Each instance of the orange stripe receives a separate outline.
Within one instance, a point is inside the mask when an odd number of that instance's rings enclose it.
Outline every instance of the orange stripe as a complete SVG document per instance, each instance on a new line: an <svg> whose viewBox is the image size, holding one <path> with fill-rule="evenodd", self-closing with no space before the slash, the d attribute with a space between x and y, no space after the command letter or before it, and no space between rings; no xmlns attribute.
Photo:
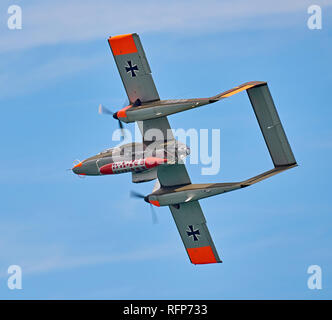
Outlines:
<svg viewBox="0 0 332 320"><path fill-rule="evenodd" d="M82 162L77 163L79 164L74 165L73 169L74 168L82 166Z"/></svg>
<svg viewBox="0 0 332 320"><path fill-rule="evenodd" d="M188 248L187 251L189 255L190 259L193 264L200 264L217 263L217 261L213 253L211 246L207 246L203 247L193 248Z"/></svg>
<svg viewBox="0 0 332 320"><path fill-rule="evenodd" d="M238 89L232 89L230 92L223 95L222 94L223 99L224 97L228 97L233 95L237 93L250 88L254 86L255 85L247 85L242 87L241 87Z"/></svg>
<svg viewBox="0 0 332 320"><path fill-rule="evenodd" d="M112 37L109 38L108 41L112 49L114 56L133 53L138 51L134 41L132 34L127 34L125 35L120 35Z"/></svg>
<svg viewBox="0 0 332 320"><path fill-rule="evenodd" d="M118 111L117 114L118 118L123 118L127 117L126 110L132 107L131 106L131 105L128 106Z"/></svg>
<svg viewBox="0 0 332 320"><path fill-rule="evenodd" d="M160 207L159 201L155 200L150 200L149 202L154 205Z"/></svg>

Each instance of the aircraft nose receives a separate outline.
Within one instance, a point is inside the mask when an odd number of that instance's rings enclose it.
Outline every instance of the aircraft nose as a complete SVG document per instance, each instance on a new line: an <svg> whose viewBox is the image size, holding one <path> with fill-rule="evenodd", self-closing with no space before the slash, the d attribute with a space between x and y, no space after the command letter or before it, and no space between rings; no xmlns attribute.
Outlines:
<svg viewBox="0 0 332 320"><path fill-rule="evenodd" d="M72 171L76 174L80 174L81 172L80 173L81 169L80 171L82 164L82 162L80 162L76 164L72 169Z"/></svg>
<svg viewBox="0 0 332 320"><path fill-rule="evenodd" d="M78 174L78 170L79 172L78 168L74 167L72 169L73 173Z"/></svg>

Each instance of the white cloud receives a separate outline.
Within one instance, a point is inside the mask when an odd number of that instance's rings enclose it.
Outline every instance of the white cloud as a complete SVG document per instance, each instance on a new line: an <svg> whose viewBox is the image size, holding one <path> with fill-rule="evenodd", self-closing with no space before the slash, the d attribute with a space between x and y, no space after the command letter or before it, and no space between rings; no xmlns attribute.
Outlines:
<svg viewBox="0 0 332 320"><path fill-rule="evenodd" d="M184 253L179 251L173 243L166 243L168 244L152 245L146 248L131 252L125 251L122 253L117 252L105 254L89 256L78 256L67 254L59 247L38 245L34 247L29 247L24 249L34 249L34 253L30 252L35 256L30 258L16 259L15 263L21 266L24 275L30 275L61 270L73 269L83 267L87 267L95 265L109 264L123 262L146 261L183 254ZM8 261L12 261L15 259L7 257L7 260L2 259L2 266L8 265ZM0 273L0 278L6 277L9 275L5 272ZM40 253L44 253L43 258L40 257Z"/></svg>
<svg viewBox="0 0 332 320"><path fill-rule="evenodd" d="M203 1L174 1L160 2L149 0L135 1L131 0L124 2L101 0L97 2L90 0L82 1L74 0L69 2L64 0L49 2L36 0L20 3L23 13L23 29L14 31L7 28L5 22L0 29L0 54L2 54L1 65L0 84L1 90L0 99L42 89L46 84L102 63L104 56L92 56L87 52L83 52L81 56L73 55L56 59L57 53L47 55L37 61L35 67L25 60L31 58L24 50L48 46L52 48L60 44L67 44L84 43L98 39L103 42L110 35L135 32L140 33L159 33L168 32L185 37L193 35L248 29L284 28L293 26L306 28L307 7L311 4L312 0L294 0L290 2L285 0L276 2L260 0L248 1L244 0L226 1L209 0ZM8 18L6 7L12 3L8 1L2 4L2 17ZM322 0L315 3L324 6L331 5L331 0Z"/></svg>
<svg viewBox="0 0 332 320"><path fill-rule="evenodd" d="M0 85L1 89L0 98L5 98L9 96L22 94L40 89L47 83L52 82L62 77L77 73L78 72L86 70L102 62L104 57L93 55L95 56L86 56L82 57L78 56L63 57L54 59L49 61L25 68L17 68L14 64L12 67L9 65L2 69L8 72L0 74Z"/></svg>
<svg viewBox="0 0 332 320"><path fill-rule="evenodd" d="M282 27L301 24L293 13L302 13L305 20L308 5L312 4L312 0L282 0L277 2L273 1L258 0L248 1L244 0L228 1L207 0L203 1L168 1L158 2L150 0L134 1L130 0L124 2L100 0L97 5L93 0L81 1L76 0L70 1L61 0L54 2L36 1L31 4L27 2L21 4L23 12L23 30L19 31L2 30L0 35L2 40L0 46L0 52L25 49L43 45L51 45L68 42L87 41L106 37L110 35L135 32L166 32L185 33L189 32L202 33L217 32L251 28ZM316 3L324 7L332 4L330 0L321 0ZM305 27L307 21L302 21Z"/></svg>

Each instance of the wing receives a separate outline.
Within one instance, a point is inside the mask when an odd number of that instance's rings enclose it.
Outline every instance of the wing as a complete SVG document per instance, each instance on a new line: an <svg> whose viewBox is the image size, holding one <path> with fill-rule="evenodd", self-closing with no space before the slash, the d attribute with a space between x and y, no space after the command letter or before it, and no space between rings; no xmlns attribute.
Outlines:
<svg viewBox="0 0 332 320"><path fill-rule="evenodd" d="M193 264L204 264L221 262L207 227L205 218L198 201L193 201L186 203L182 203L176 206L169 206L170 209L180 235L190 259ZM187 185L192 184L185 165L181 162L175 164L159 166L157 169L157 175L159 183L161 187L170 187L178 185ZM146 120L137 122L143 137L143 142L146 142L146 133L152 129L158 129L165 134L163 140L170 140L174 139L171 130L167 117L161 117L156 119ZM167 131L169 135L165 135Z"/></svg>
<svg viewBox="0 0 332 320"><path fill-rule="evenodd" d="M176 207L171 205L169 207L171 211L178 230L179 232L190 260L194 264L205 264L222 262L219 257L207 227L205 218L203 214L202 210L198 201L192 201L194 202L182 203Z"/></svg>
<svg viewBox="0 0 332 320"><path fill-rule="evenodd" d="M139 38L137 34L129 34L109 38L109 43L117 66L126 91L130 102L133 103L138 99L144 102L156 100L160 99L151 75L151 71ZM177 208L170 206L172 214L186 249L192 263L199 264L221 262L207 228L204 216L198 201L182 204ZM174 139L167 117L160 117L156 119L138 121L137 123L143 137L143 143L149 141L170 140ZM191 183L188 173L183 162L178 164L162 166L158 170L158 179L161 186L169 186L189 184Z"/></svg>
<svg viewBox="0 0 332 320"><path fill-rule="evenodd" d="M148 182L156 179L157 177L157 168L152 168L152 169L140 172L132 172L132 182L135 183L139 183Z"/></svg>
<svg viewBox="0 0 332 320"><path fill-rule="evenodd" d="M176 205L170 205L169 207L186 250L189 256L190 260L193 264L204 264L222 262L219 257L206 224L206 221L200 205L198 201L193 201L191 202L183 203ZM158 167L157 172L160 185L165 188L180 185L191 184L190 179L184 164L182 163L171 165L166 165Z"/></svg>
<svg viewBox="0 0 332 320"><path fill-rule="evenodd" d="M179 163L175 164L159 166L157 172L158 179L161 186L162 187L171 187L179 185L185 185L192 184L185 166L182 162L179 161Z"/></svg>
<svg viewBox="0 0 332 320"><path fill-rule="evenodd" d="M247 92L257 119L271 157L275 167L295 165L296 161L288 141L275 106L269 89L266 83L249 88Z"/></svg>
<svg viewBox="0 0 332 320"><path fill-rule="evenodd" d="M159 96L154 83L151 73L151 71L138 35L136 33L132 34L128 34L111 37L108 40L111 49L118 69L130 102L132 104L138 99L143 102L159 100Z"/></svg>
<svg viewBox="0 0 332 320"><path fill-rule="evenodd" d="M143 143L151 141L161 141L172 140L175 138L174 137L168 120L166 116L158 118L141 121L137 121L137 124L139 128L143 138Z"/></svg>

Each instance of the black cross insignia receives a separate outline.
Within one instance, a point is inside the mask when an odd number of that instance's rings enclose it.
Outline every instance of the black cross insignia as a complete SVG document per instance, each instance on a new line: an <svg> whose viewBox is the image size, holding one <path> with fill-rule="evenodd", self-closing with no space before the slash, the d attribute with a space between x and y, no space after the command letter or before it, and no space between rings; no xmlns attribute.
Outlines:
<svg viewBox="0 0 332 320"><path fill-rule="evenodd" d="M131 72L131 77L135 77L136 75L135 71L139 72L138 71L138 69L137 65L132 65L132 61L127 61L128 66L125 66L125 69L127 73L130 72Z"/></svg>
<svg viewBox="0 0 332 320"><path fill-rule="evenodd" d="M187 226L189 227L189 231L186 231L188 236L188 237L192 236L194 241L198 241L199 240L198 236L200 236L200 232L199 229L195 230L194 229L192 225Z"/></svg>

